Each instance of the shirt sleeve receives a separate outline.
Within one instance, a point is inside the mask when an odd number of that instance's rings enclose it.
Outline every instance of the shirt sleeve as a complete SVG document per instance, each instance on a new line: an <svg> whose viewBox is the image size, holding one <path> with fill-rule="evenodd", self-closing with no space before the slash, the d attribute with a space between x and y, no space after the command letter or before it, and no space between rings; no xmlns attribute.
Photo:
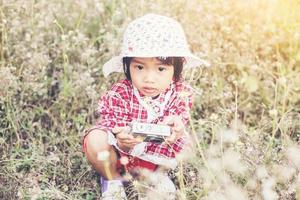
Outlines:
<svg viewBox="0 0 300 200"><path fill-rule="evenodd" d="M131 120L131 118L129 106L128 95L126 95L126 87L123 88L123 84L122 87L118 86L113 88L100 98L97 109L97 114L99 117L96 123L90 130L96 129L100 129L105 131L109 131L116 126L126 126Z"/></svg>
<svg viewBox="0 0 300 200"><path fill-rule="evenodd" d="M177 93L174 99L170 105L168 115L175 115L180 116L185 126L187 126L189 121L189 112L192 106L192 100L193 96L190 88L187 88ZM183 136L175 141L172 145L164 144L150 143L149 141L145 147L145 152L148 154L155 155L163 157L173 158L184 149L185 146L188 142L188 137Z"/></svg>
<svg viewBox="0 0 300 200"><path fill-rule="evenodd" d="M130 121L130 117L128 109L125 100L124 101L121 97L115 96L111 96L109 93L101 98L98 104L98 107L97 112L99 116L99 118L96 124L96 126L102 129L106 130L110 130L116 126L126 126L129 121Z"/></svg>

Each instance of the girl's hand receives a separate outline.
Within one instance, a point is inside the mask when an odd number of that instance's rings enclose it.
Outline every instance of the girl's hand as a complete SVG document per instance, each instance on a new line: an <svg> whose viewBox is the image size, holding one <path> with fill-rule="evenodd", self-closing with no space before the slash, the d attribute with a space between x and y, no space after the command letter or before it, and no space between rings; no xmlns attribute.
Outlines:
<svg viewBox="0 0 300 200"><path fill-rule="evenodd" d="M165 139L165 142L171 144L173 144L176 140L180 138L184 135L185 129L184 124L179 116L171 115L172 116L167 116L163 121L162 123L167 125L171 126L171 135Z"/></svg>
<svg viewBox="0 0 300 200"><path fill-rule="evenodd" d="M132 149L135 145L141 142L142 142L142 140L137 138L134 138L132 134L130 134L130 127L126 126L124 127L114 127L112 130L113 134L116 136L118 147L119 145L120 149L126 152L127 152Z"/></svg>

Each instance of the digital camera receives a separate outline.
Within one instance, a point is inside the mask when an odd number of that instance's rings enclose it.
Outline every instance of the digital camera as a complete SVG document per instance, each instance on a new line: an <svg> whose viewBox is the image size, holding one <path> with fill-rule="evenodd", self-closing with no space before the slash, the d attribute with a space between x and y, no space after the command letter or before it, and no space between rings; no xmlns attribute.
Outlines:
<svg viewBox="0 0 300 200"><path fill-rule="evenodd" d="M165 137L167 137L171 135L171 131L170 127L166 125L162 125L147 123L133 122L131 125L131 131L135 137L140 137L144 140L142 141L150 142L154 142L159 143L163 142Z"/></svg>

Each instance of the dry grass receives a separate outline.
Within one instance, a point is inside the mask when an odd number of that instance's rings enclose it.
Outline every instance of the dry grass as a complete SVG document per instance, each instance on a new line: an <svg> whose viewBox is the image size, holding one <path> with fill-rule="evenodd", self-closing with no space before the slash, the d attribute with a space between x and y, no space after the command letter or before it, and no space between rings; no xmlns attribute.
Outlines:
<svg viewBox="0 0 300 200"><path fill-rule="evenodd" d="M296 0L210 1L201 0L185 1L137 1L111 1L81 0L69 1L39 1L3 0L0 6L1 31L0 60L0 199L99 199L100 195L97 176L87 163L81 150L81 133L95 121L94 112L97 100L103 91L123 75L113 74L108 80L104 80L101 70L102 64L118 51L123 31L130 20L149 12L153 12L174 17L180 21L184 27L193 52L211 62L212 68L187 71L185 76L195 89L195 102L191 117L191 132L196 144L195 155L179 167L175 174L180 188L178 195L180 199L263 199L267 200L280 199L300 199L300 143L300 2Z"/></svg>

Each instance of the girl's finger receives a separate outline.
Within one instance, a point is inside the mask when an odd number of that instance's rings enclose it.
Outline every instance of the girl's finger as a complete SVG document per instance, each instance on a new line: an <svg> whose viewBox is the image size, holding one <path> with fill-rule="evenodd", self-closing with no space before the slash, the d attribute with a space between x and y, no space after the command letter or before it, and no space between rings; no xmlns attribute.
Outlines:
<svg viewBox="0 0 300 200"><path fill-rule="evenodd" d="M138 142L127 140L123 141L119 141L119 143L125 146L130 147L134 146L139 143L136 143Z"/></svg>
<svg viewBox="0 0 300 200"><path fill-rule="evenodd" d="M124 133L129 134L131 132L131 128L129 126L125 126L123 130Z"/></svg>
<svg viewBox="0 0 300 200"><path fill-rule="evenodd" d="M175 116L174 119L174 127L184 127L184 123L183 123L181 118L179 116Z"/></svg>
<svg viewBox="0 0 300 200"><path fill-rule="evenodd" d="M128 140L120 140L119 142L124 145L128 145L133 143Z"/></svg>
<svg viewBox="0 0 300 200"><path fill-rule="evenodd" d="M129 126L125 126L123 127L115 127L112 129L112 133L116 135L122 133L130 133L131 128Z"/></svg>
<svg viewBox="0 0 300 200"><path fill-rule="evenodd" d="M174 143L176 138L176 134L171 134L171 136L167 137L165 141L168 143L173 144Z"/></svg>
<svg viewBox="0 0 300 200"><path fill-rule="evenodd" d="M123 133L124 132L120 133L117 135L117 139L123 140L126 139L133 139L134 138L131 134Z"/></svg>
<svg viewBox="0 0 300 200"><path fill-rule="evenodd" d="M115 135L121 133L119 132L123 132L121 131L125 128L123 127L115 127L112 129L112 133L115 134Z"/></svg>
<svg viewBox="0 0 300 200"><path fill-rule="evenodd" d="M118 138L119 141L123 143L132 144L136 144L142 142L142 140L138 138L132 138L134 137L130 138Z"/></svg>
<svg viewBox="0 0 300 200"><path fill-rule="evenodd" d="M164 118L162 122L164 124L169 125L173 125L174 123L174 116L168 116Z"/></svg>
<svg viewBox="0 0 300 200"><path fill-rule="evenodd" d="M180 132L184 131L184 126L174 126L173 128L172 126L172 131L176 132Z"/></svg>

